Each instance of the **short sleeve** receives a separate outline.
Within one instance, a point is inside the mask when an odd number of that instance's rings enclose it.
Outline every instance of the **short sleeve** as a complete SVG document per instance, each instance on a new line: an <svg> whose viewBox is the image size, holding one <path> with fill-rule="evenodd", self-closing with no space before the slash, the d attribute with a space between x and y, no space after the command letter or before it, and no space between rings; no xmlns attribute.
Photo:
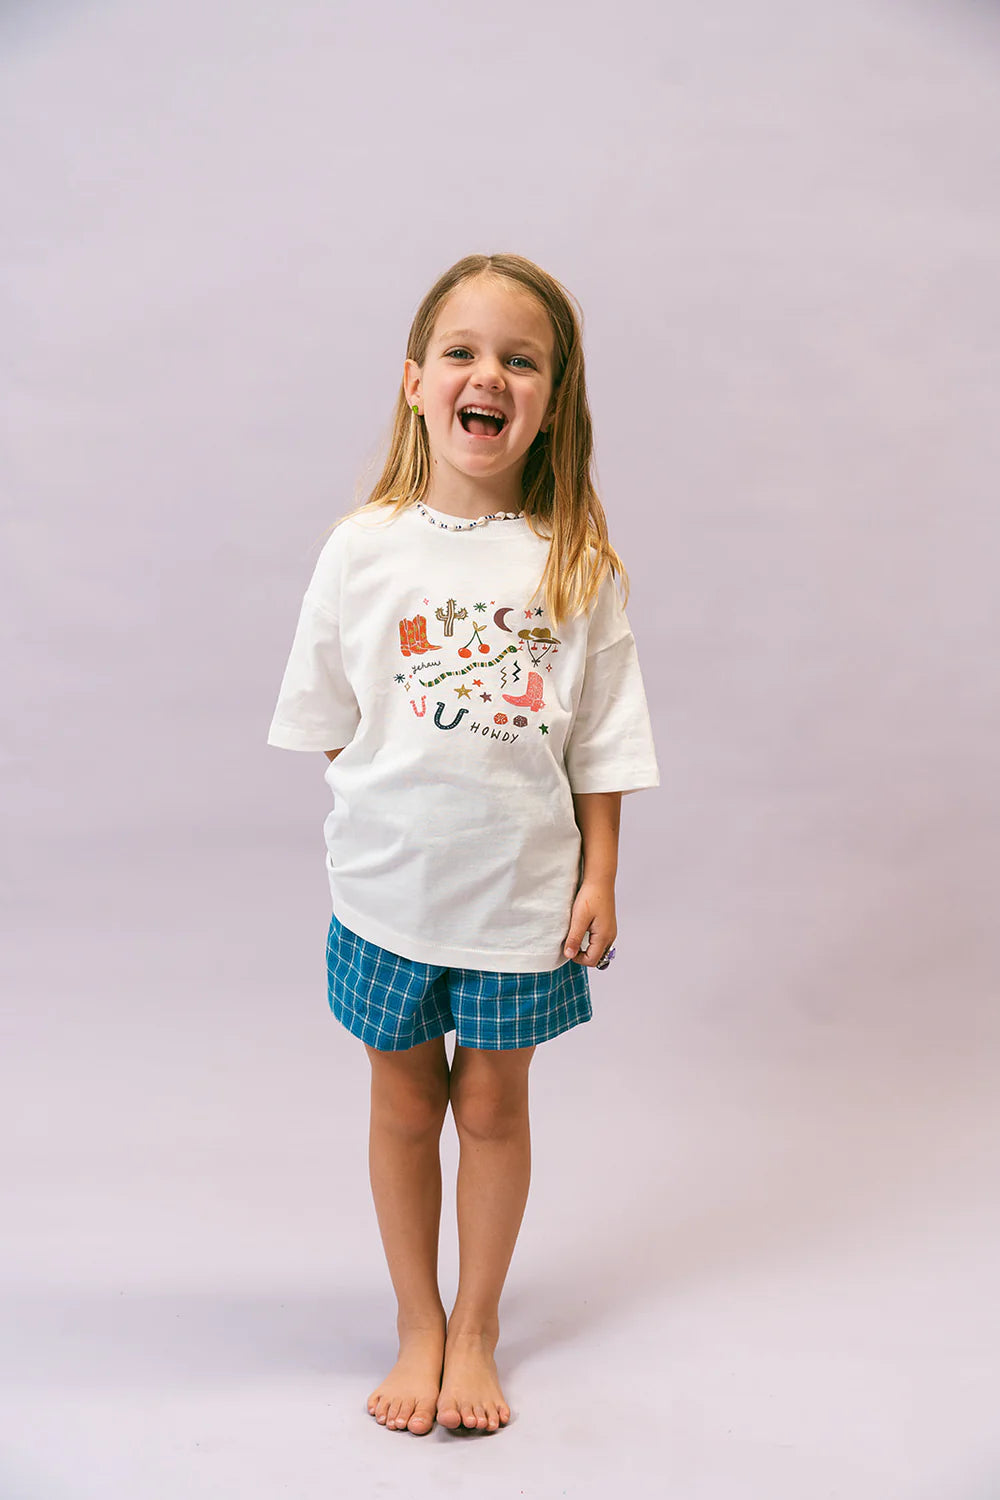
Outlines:
<svg viewBox="0 0 1000 1500"><path fill-rule="evenodd" d="M626 633L587 657L580 699L564 752L568 780L573 794L612 791L627 792L659 786L659 775L647 702L634 638L626 622Z"/></svg>
<svg viewBox="0 0 1000 1500"><path fill-rule="evenodd" d="M587 657L591 656L620 640L624 636L632 632L619 595L617 585L609 568L600 584L596 600L591 610L588 622Z"/></svg>
<svg viewBox="0 0 1000 1500"><path fill-rule="evenodd" d="M293 750L327 750L343 747L352 739L360 722L360 709L343 664L339 624L307 591L303 602L267 739L267 744Z"/></svg>

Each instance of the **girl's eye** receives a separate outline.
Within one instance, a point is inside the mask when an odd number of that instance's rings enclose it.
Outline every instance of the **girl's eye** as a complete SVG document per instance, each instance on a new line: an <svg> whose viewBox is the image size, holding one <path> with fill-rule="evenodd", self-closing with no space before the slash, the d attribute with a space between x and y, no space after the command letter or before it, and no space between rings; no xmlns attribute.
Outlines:
<svg viewBox="0 0 1000 1500"><path fill-rule="evenodd" d="M468 350L460 348L456 348L448 351L444 357L449 358L453 355L458 354L469 354ZM510 360L521 360L529 368L534 368L532 362L523 356L512 356Z"/></svg>

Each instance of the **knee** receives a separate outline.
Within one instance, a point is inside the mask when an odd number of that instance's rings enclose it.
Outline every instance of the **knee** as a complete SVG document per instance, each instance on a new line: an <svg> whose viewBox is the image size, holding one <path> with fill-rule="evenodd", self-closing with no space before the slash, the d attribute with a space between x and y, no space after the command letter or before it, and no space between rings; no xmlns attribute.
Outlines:
<svg viewBox="0 0 1000 1500"><path fill-rule="evenodd" d="M448 1105L448 1090L447 1079L420 1080L407 1078L380 1078L372 1076L372 1112L381 1126L410 1140L440 1134Z"/></svg>
<svg viewBox="0 0 1000 1500"><path fill-rule="evenodd" d="M474 1083L466 1082L453 1086L451 1092L451 1106L459 1136L477 1140L498 1140L508 1138L523 1129L527 1116L527 1089L520 1081L514 1086L502 1086L497 1082L478 1080Z"/></svg>

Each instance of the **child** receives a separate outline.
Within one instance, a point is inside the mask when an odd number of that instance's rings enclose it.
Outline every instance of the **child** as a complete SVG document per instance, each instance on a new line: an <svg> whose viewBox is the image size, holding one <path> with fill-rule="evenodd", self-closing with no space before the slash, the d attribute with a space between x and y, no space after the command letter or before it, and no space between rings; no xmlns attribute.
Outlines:
<svg viewBox="0 0 1000 1500"><path fill-rule="evenodd" d="M364 1043L371 1063L370 1176L378 1223L398 1304L399 1361L368 1398L367 1409L381 1425L424 1435L434 1426L495 1431L511 1418L495 1367L499 1301L525 1207L530 1173L528 1070L536 1045L592 1018L588 968L607 968L617 931L614 894L621 794L660 784L634 638L611 576L623 571L590 477L592 437L579 324L566 290L529 259L502 254L467 256L444 273L422 301L411 327L388 458L368 501L341 518L322 548L304 598L267 743L294 750L325 750L334 805L324 824L333 912L327 939L328 998L335 1017ZM447 1316L436 1278L442 1189L438 1139L450 1103L460 1142L457 1197L460 1268L456 1301ZM454 1028L457 1038L450 1069L443 1037Z"/></svg>

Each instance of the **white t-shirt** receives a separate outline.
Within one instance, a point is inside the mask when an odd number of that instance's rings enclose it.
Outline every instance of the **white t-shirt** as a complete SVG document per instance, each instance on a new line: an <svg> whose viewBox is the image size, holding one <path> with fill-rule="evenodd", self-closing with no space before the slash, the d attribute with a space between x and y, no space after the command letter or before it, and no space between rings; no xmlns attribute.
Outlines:
<svg viewBox="0 0 1000 1500"><path fill-rule="evenodd" d="M582 842L571 794L657 787L659 775L634 637L609 572L590 611L551 630L537 589L550 546L522 520L496 520L462 531L441 529L412 505L397 515L376 506L340 523L326 540L305 594L267 743L303 752L343 748L324 773L335 803L324 824L333 912L354 933L404 957L437 965L511 972L549 971L567 962L563 949L581 871Z"/></svg>

